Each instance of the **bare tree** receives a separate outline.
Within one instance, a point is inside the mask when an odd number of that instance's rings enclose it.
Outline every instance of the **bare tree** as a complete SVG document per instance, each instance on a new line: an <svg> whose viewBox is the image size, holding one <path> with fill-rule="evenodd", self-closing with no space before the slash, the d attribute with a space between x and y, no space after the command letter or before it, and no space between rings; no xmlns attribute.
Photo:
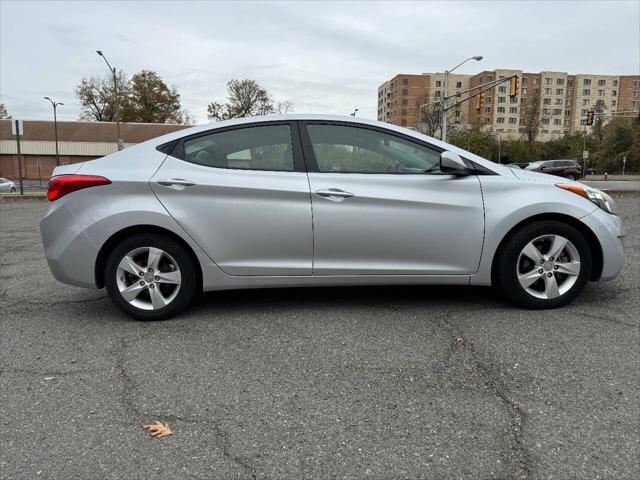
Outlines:
<svg viewBox="0 0 640 480"><path fill-rule="evenodd" d="M4 103L0 103L0 119L4 119L11 118L8 114L6 107Z"/></svg>
<svg viewBox="0 0 640 480"><path fill-rule="evenodd" d="M598 99L595 104L593 108L595 115L594 114L593 135L596 140L598 144L602 143L604 135L603 131L604 119L603 113L604 111L604 100Z"/></svg>
<svg viewBox="0 0 640 480"><path fill-rule="evenodd" d="M440 99L425 96L421 97L418 97L416 101L417 118L415 126L416 131L432 137L436 137L440 135L442 124L442 107Z"/></svg>
<svg viewBox="0 0 640 480"><path fill-rule="evenodd" d="M240 118L259 115L263 115L276 112L275 110L272 98L268 91L259 85L256 81L248 79L242 80L233 79L227 83L227 93L228 97L226 103L212 102L207 106L207 112L209 120L224 120L234 118Z"/></svg>
<svg viewBox="0 0 640 480"><path fill-rule="evenodd" d="M294 111L294 106L292 102L288 100L284 100L277 103L276 109L277 113L282 114L293 113Z"/></svg>
<svg viewBox="0 0 640 480"><path fill-rule="evenodd" d="M75 94L78 99L81 106L80 119L92 121L115 121L116 113L113 76L109 75L104 77L98 77L82 78L81 82L74 90ZM128 95L129 83L123 71L119 71L116 77L121 111L126 108L126 99Z"/></svg>
<svg viewBox="0 0 640 480"><path fill-rule="evenodd" d="M542 115L540 101L540 92L539 88L535 88L531 96L525 99L523 99L524 103L521 103L520 112L520 131L527 144L529 155L532 156L534 145L539 133L542 119Z"/></svg>

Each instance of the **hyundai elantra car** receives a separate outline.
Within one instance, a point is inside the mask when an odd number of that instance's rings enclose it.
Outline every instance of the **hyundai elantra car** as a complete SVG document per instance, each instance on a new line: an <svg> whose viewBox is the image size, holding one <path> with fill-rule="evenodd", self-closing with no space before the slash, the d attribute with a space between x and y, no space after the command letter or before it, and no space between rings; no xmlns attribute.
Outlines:
<svg viewBox="0 0 640 480"><path fill-rule="evenodd" d="M148 320L168 318L186 310L200 291L270 287L403 284L495 285L511 302L526 308L557 308L575 299L588 281L610 280L622 269L624 228L610 197L597 189L549 175L501 166L457 147L404 128L353 117L306 115L286 115L239 119L190 128L159 137L96 160L56 168L47 189L51 207L40 225L45 252L52 274L62 282L86 288L105 288L117 307L134 318Z"/></svg>

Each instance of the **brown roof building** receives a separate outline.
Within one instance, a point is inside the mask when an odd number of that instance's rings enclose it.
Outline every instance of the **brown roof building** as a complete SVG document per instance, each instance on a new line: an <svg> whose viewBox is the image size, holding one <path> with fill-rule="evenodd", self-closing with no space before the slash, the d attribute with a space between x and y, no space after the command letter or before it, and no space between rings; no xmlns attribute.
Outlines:
<svg viewBox="0 0 640 480"><path fill-rule="evenodd" d="M72 122L58 121L58 147L61 164L77 163L101 157L117 151L117 128L115 123L107 122ZM23 134L20 139L24 162L23 167L23 179L48 179L56 164L54 123L50 121L25 121L23 123ZM0 121L0 177L18 179L18 163L16 138L12 133L12 120L4 119ZM162 124L120 123L120 129L125 148L165 134L189 127L184 125Z"/></svg>

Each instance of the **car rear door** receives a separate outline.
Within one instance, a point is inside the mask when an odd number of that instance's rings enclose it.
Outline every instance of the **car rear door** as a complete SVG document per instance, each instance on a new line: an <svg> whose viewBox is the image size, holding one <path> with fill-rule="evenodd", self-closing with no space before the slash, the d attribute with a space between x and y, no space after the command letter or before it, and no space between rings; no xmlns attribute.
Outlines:
<svg viewBox="0 0 640 480"><path fill-rule="evenodd" d="M300 129L308 168L312 199L314 234L314 275L339 275L418 274L467 275L477 271L484 239L484 216L482 195L477 175L456 177L439 173L440 150L380 128L341 122L303 122Z"/></svg>
<svg viewBox="0 0 640 480"><path fill-rule="evenodd" d="M150 180L151 188L168 211L185 230L205 251L225 273L232 275L312 275L312 225L309 187L295 122L261 122L261 123L217 129L182 139L172 146L173 150Z"/></svg>

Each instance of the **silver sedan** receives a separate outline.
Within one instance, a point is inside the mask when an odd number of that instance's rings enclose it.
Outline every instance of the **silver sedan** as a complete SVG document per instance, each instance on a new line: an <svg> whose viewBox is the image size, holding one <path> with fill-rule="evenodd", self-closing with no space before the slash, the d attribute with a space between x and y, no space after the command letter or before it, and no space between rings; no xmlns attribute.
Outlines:
<svg viewBox="0 0 640 480"><path fill-rule="evenodd" d="M15 183L12 181L8 179L1 177L0 178L0 193L16 193L17 189Z"/></svg>
<svg viewBox="0 0 640 480"><path fill-rule="evenodd" d="M114 303L133 318L148 320L172 317L187 308L199 291L286 286L414 284L496 285L510 301L526 308L557 308L575 299L587 282L614 278L623 266L623 226L609 195L578 183L539 173L500 166L464 150L404 128L353 117L288 115L238 119L184 130L160 137L97 160L56 168L49 185L50 210L40 224L46 257L53 275L62 282L86 288L106 288Z"/></svg>

